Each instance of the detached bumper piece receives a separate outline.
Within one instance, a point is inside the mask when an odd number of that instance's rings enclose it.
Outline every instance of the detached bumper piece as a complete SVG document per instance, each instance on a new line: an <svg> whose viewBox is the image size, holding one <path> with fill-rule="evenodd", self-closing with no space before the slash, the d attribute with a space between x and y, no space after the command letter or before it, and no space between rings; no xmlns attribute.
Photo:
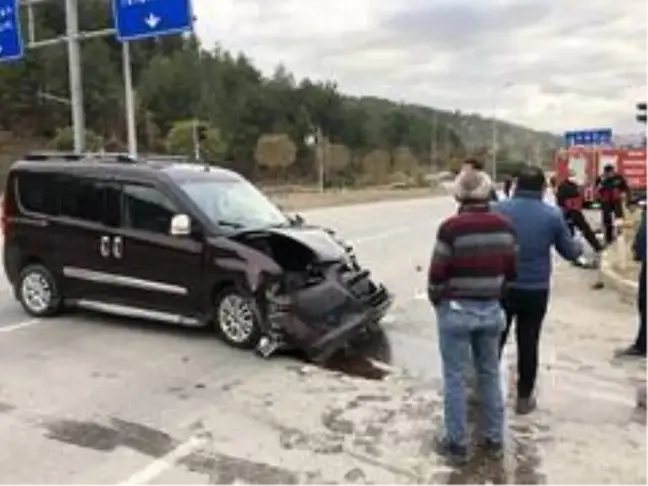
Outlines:
<svg viewBox="0 0 648 486"><path fill-rule="evenodd" d="M278 297L268 302L268 318L272 328L281 329L287 343L303 350L312 362L322 363L355 338L377 326L392 305L393 298L384 286L373 282L368 271L347 269L340 264L327 269L324 280L293 292L284 298Z"/></svg>

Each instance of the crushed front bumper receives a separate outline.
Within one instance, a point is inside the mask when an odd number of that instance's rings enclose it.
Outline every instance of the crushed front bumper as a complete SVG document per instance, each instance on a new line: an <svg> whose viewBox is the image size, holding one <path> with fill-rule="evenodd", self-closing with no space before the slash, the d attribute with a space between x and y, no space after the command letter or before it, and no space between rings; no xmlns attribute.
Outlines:
<svg viewBox="0 0 648 486"><path fill-rule="evenodd" d="M324 280L295 291L285 296L277 296L268 300L267 316L270 327L281 331L287 345L303 350L311 361L324 362L337 351L343 348L355 338L377 326L392 305L393 297L383 285L374 283L367 270L354 270L332 267L326 272Z"/></svg>

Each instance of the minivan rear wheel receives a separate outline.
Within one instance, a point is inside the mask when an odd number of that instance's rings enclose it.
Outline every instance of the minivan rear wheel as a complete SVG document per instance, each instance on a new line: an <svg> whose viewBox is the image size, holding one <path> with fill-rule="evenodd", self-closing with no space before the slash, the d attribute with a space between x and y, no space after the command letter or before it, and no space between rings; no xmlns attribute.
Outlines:
<svg viewBox="0 0 648 486"><path fill-rule="evenodd" d="M259 311L255 300L251 295L236 288L232 287L224 290L217 295L215 299L213 317L215 329L221 339L231 346L244 349L253 349L260 341L262 334L259 322Z"/></svg>
<svg viewBox="0 0 648 486"><path fill-rule="evenodd" d="M21 271L17 287L17 297L26 312L35 317L45 317L54 315L60 311L62 300L56 280L52 273L44 266L40 264L30 264Z"/></svg>

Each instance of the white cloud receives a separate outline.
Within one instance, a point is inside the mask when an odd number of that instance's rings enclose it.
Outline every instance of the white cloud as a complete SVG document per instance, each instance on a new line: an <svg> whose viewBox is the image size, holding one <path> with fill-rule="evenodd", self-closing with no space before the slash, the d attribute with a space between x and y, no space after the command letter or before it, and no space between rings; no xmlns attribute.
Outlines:
<svg viewBox="0 0 648 486"><path fill-rule="evenodd" d="M476 111L490 117L496 97L498 116L536 128L559 132L569 128L612 126L621 131L639 130L634 120L636 102L646 98L646 0L246 0L194 0L200 38L208 45L218 42L225 48L246 53L264 73L269 74L281 62L298 77L335 80L343 92L360 95L373 95L463 111ZM509 81L513 86L501 89Z"/></svg>

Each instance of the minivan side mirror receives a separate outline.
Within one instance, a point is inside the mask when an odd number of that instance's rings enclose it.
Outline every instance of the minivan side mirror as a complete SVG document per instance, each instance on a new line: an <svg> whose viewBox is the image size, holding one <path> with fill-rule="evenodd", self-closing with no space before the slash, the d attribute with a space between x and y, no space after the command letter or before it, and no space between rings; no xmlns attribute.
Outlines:
<svg viewBox="0 0 648 486"><path fill-rule="evenodd" d="M170 229L170 235L175 236L187 236L191 234L191 221L188 215L184 214L175 214L171 220Z"/></svg>

